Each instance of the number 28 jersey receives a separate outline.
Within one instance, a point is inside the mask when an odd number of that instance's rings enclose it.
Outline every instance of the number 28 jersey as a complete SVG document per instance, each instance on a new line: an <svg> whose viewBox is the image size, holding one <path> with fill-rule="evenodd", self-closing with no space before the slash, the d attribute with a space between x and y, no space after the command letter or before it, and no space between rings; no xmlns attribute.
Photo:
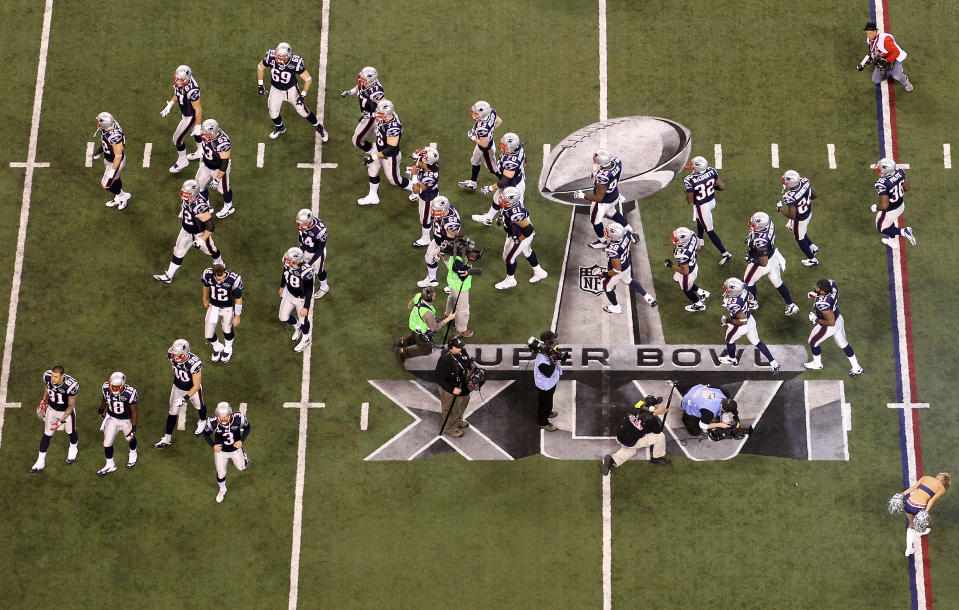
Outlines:
<svg viewBox="0 0 959 610"><path fill-rule="evenodd" d="M689 193L693 193L693 204L697 206L709 203L715 201L715 184L718 177L718 173L716 169L709 166L706 170L699 174L690 174L684 178L684 184L685 192Z"/></svg>
<svg viewBox="0 0 959 610"><path fill-rule="evenodd" d="M200 372L202 368L202 363L198 356L190 352L188 359L182 363L173 362L171 353L167 353L167 357L171 364L174 375L174 386L181 390L188 391L193 387L192 375Z"/></svg>
<svg viewBox="0 0 959 610"><path fill-rule="evenodd" d="M108 381L103 383L101 390L102 396L106 404L109 415L114 418L126 420L132 418L132 410L130 405L138 403L138 391L132 386L126 385L121 393L117 396L110 391L110 383Z"/></svg>

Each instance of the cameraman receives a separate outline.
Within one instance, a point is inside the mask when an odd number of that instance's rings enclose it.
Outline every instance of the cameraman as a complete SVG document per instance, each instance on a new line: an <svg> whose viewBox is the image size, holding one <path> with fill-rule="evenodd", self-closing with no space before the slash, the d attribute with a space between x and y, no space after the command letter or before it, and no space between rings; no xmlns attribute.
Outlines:
<svg viewBox="0 0 959 610"><path fill-rule="evenodd" d="M466 428L470 425L462 418L470 399L469 373L473 367L472 358L466 353L464 344L461 338L455 336L447 343L447 349L443 350L435 368L438 383L444 421L441 433L457 438L463 436L462 428Z"/></svg>
<svg viewBox="0 0 959 610"><path fill-rule="evenodd" d="M657 465L668 465L670 461L666 454L666 439L663 430L662 421L657 416L668 414L668 407L663 407L657 410L655 406L662 403L662 397L654 396L647 396L635 405L639 410L639 414L628 413L625 421L622 425L617 435L617 440L621 448L613 454L604 456L602 471L603 476L607 476L612 466L618 466L634 457L638 450L645 447L652 446L652 456L649 463Z"/></svg>
<svg viewBox="0 0 959 610"><path fill-rule="evenodd" d="M536 350L536 356L534 364L534 382L537 388L538 400L538 424L543 430L554 431L558 429L548 418L557 417L557 412L552 409L554 392L562 372L561 361L564 354L555 348L555 342L558 337L557 333L547 330L540 334L540 339L544 345L545 349Z"/></svg>
<svg viewBox="0 0 959 610"><path fill-rule="evenodd" d="M410 334L403 338L396 340L393 345L394 354L401 364L407 358L428 355L432 353L433 346L432 342L435 332L455 318L455 314L451 313L444 318L441 322L437 322L435 315L436 311L433 305L436 291L431 287L425 287L411 299L408 305L410 310L409 321Z"/></svg>
<svg viewBox="0 0 959 610"><path fill-rule="evenodd" d="M719 440L733 435L733 431L739 428L738 406L735 400L727 398L721 390L703 384L699 384L690 389L683 398L681 404L683 411L682 419L688 433L693 436L699 436L705 432L714 440ZM751 428L747 428L746 434L751 433Z"/></svg>
<svg viewBox="0 0 959 610"><path fill-rule="evenodd" d="M445 311L446 315L456 313L455 328L455 336L468 338L473 336L473 331L468 328L470 314L469 303L469 291L471 287L472 277L482 274L482 269L471 267L482 255L482 251L477 249L472 239L462 235L458 235L453 241L450 251L444 254L449 254L447 281L449 294Z"/></svg>

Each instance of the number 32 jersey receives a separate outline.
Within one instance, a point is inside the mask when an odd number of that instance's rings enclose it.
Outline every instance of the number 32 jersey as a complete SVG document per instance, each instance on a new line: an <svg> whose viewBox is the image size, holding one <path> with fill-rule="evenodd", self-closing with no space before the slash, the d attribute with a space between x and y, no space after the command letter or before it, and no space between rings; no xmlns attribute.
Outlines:
<svg viewBox="0 0 959 610"><path fill-rule="evenodd" d="M181 390L188 391L193 387L192 375L200 372L202 368L202 362L198 356L190 352L188 359L182 363L173 362L171 353L167 353L167 357L171 364L174 375L174 386Z"/></svg>
<svg viewBox="0 0 959 610"><path fill-rule="evenodd" d="M718 172L714 167L709 167L700 174L690 174L684 178L684 184L685 192L689 193L693 193L693 203L698 206L715 201L715 184L718 177Z"/></svg>

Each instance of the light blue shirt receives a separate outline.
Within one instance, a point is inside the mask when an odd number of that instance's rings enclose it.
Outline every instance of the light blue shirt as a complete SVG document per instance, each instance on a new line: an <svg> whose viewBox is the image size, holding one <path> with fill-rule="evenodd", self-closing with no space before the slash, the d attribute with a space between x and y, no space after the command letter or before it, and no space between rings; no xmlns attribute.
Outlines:
<svg viewBox="0 0 959 610"><path fill-rule="evenodd" d="M557 362L552 376L546 377L539 369L540 364L551 364L547 356L538 353L534 363L534 382L537 388L544 390L549 390L557 384L562 372L561 364Z"/></svg>
<svg viewBox="0 0 959 610"><path fill-rule="evenodd" d="M713 388L703 384L699 384L690 389L683 398L681 405L684 413L700 419L704 410L712 413L713 419L720 414L722 407L722 402L726 397L723 392L716 388ZM705 427L704 423L700 422L701 427Z"/></svg>

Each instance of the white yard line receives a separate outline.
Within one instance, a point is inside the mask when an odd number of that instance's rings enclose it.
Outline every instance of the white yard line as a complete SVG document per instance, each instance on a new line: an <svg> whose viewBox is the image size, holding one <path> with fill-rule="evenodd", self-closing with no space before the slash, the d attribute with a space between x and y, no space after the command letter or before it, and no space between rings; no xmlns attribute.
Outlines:
<svg viewBox="0 0 959 610"><path fill-rule="evenodd" d="M364 402L361 406L360 427L361 431L365 431L368 429L369 417L369 402Z"/></svg>
<svg viewBox="0 0 959 610"><path fill-rule="evenodd" d="M603 550L602 566L603 582L603 610L610 610L612 607L611 594L611 482L612 474L605 476L601 475L602 481L602 510Z"/></svg>
<svg viewBox="0 0 959 610"><path fill-rule="evenodd" d="M265 143L261 142L257 144L256 168L262 168L264 164L265 150Z"/></svg>
<svg viewBox="0 0 959 610"><path fill-rule="evenodd" d="M85 160L85 167L89 168L92 167L93 157L95 146L93 142L87 142Z"/></svg>
<svg viewBox="0 0 959 610"><path fill-rule="evenodd" d="M943 143L943 161L945 169L952 169L951 154L951 145L948 143Z"/></svg>
<svg viewBox="0 0 959 610"><path fill-rule="evenodd" d="M714 144L714 168L718 170L723 169L723 156L722 145L717 143L718 144Z"/></svg>
<svg viewBox="0 0 959 610"><path fill-rule="evenodd" d="M248 407L247 403L243 402L244 403L240 403L238 408L240 413L245 417L247 415L247 411Z"/></svg>
<svg viewBox="0 0 959 610"><path fill-rule="evenodd" d="M37 74L27 158L24 164L25 174L18 233L15 255L7 323L2 359L0 363L0 435L2 435L3 415L6 408L18 408L20 403L8 403L8 385L22 273L26 234L28 223L35 167L48 167L50 164L37 164L36 159L39 126L42 104L53 7L53 0L46 0L41 34Z"/></svg>
<svg viewBox="0 0 959 610"><path fill-rule="evenodd" d="M828 163L830 169L836 169L835 148L834 144L829 143L826 145L827 149Z"/></svg>
<svg viewBox="0 0 959 610"><path fill-rule="evenodd" d="M779 154L779 145L776 143L772 143L770 146L771 162L771 166L778 169L780 167Z"/></svg>
<svg viewBox="0 0 959 610"><path fill-rule="evenodd" d="M608 117L608 85L607 42L606 0L598 0L598 28L599 74L599 121L605 121Z"/></svg>
<svg viewBox="0 0 959 610"><path fill-rule="evenodd" d="M142 166L144 168L149 168L150 166L152 151L152 143L145 143L144 150Z"/></svg>

